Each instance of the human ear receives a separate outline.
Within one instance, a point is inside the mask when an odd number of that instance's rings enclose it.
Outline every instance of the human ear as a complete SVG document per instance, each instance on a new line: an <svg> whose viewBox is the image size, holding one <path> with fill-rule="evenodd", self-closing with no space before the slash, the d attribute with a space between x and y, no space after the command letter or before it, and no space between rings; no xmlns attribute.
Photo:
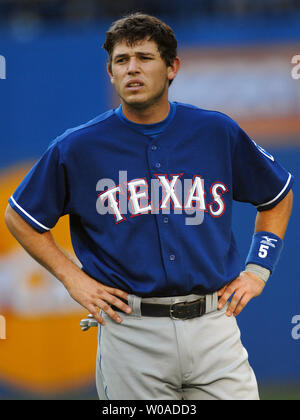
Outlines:
<svg viewBox="0 0 300 420"><path fill-rule="evenodd" d="M176 76L180 68L181 62L180 58L178 57L176 57L173 61L171 65L168 67L167 72L168 79L171 80L175 79Z"/></svg>
<svg viewBox="0 0 300 420"><path fill-rule="evenodd" d="M110 78L111 83L114 84L114 76L113 76L111 68L109 64L107 66L107 72Z"/></svg>

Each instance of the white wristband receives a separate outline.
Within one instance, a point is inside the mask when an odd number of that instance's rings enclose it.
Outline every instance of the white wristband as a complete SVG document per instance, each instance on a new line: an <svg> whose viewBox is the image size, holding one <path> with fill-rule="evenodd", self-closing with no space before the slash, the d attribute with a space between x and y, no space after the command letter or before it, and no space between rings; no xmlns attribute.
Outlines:
<svg viewBox="0 0 300 420"><path fill-rule="evenodd" d="M254 273L255 274L259 277L266 283L269 278L271 273L268 269L258 265L249 263L249 264L246 265L245 271Z"/></svg>

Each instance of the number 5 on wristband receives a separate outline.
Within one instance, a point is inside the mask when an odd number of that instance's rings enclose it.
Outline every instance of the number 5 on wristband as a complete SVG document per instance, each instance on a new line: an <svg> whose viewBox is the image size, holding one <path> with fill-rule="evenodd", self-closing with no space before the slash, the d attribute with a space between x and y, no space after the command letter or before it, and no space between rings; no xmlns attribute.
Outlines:
<svg viewBox="0 0 300 420"><path fill-rule="evenodd" d="M257 232L253 235L252 242L250 248L249 253L246 260L246 265L250 263L256 264L266 268L273 272L278 261L283 246L283 242L280 237L271 232L261 231L262 232Z"/></svg>
<svg viewBox="0 0 300 420"><path fill-rule="evenodd" d="M258 256L261 258L266 258L268 255L269 246L262 244L261 244L259 249Z"/></svg>

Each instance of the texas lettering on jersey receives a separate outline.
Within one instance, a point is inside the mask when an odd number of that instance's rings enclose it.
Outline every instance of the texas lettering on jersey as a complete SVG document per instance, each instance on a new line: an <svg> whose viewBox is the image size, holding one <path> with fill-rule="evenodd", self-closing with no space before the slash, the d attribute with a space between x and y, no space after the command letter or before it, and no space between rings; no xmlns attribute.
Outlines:
<svg viewBox="0 0 300 420"><path fill-rule="evenodd" d="M226 193L228 189L224 183L217 181L211 184L209 190L209 195L205 189L204 180L200 175L196 175L192 179L185 179L183 184L182 182L183 173L170 175L171 180L167 174L154 174L155 178L151 179L151 187L150 189L146 178L139 178L123 182L108 188L99 194L96 207L99 214L104 214L108 211L114 215L116 225L117 224L126 220L125 215L128 209L133 217L140 215L151 213L158 214L161 210L165 214L172 209L174 213L182 213L182 210L189 211L207 212L213 217L219 217L223 215L226 208L222 195ZM122 198L128 202L128 206L121 205ZM98 187L102 182L98 182ZM106 211L102 211L105 207Z"/></svg>

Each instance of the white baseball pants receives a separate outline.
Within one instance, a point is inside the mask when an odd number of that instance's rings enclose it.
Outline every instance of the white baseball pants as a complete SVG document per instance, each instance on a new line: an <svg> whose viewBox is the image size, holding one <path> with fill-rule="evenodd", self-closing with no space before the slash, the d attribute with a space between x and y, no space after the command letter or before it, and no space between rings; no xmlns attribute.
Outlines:
<svg viewBox="0 0 300 420"><path fill-rule="evenodd" d="M107 314L101 313L107 323L104 327L99 325L96 376L96 385L100 400L243 400L258 400L259 396L255 375L248 361L248 355L240 340L240 332L235 318L225 316L227 305L221 310L217 310L217 293L208 296L207 313L203 316L187 320L175 320L168 317L149 317L141 316L140 309L141 298L130 294L128 303L134 309L130 315L121 312L122 324L116 324ZM170 304L176 301L192 301L200 297L196 295L172 298L144 298L142 302Z"/></svg>

